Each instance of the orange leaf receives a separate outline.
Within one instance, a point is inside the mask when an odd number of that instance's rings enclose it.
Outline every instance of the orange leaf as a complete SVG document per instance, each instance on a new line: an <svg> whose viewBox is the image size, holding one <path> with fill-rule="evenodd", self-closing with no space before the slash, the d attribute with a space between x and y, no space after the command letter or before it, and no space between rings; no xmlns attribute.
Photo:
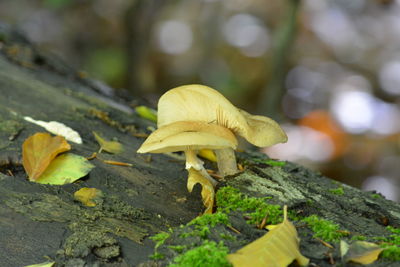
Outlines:
<svg viewBox="0 0 400 267"><path fill-rule="evenodd" d="M29 180L36 180L45 170L53 159L60 153L67 151L71 149L70 145L67 142L63 136L57 136L53 137L48 133L37 133L28 138L24 141L22 149L23 157L23 166L29 177Z"/></svg>

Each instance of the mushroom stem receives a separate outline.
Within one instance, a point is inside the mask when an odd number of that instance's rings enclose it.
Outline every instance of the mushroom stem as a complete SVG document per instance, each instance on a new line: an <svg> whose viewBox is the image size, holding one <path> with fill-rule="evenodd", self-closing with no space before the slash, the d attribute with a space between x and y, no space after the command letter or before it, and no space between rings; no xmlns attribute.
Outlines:
<svg viewBox="0 0 400 267"><path fill-rule="evenodd" d="M225 176L228 175L232 175L238 172L234 150L231 148L224 148L226 149L221 149L215 150L216 155L217 157L217 161L218 169L221 175Z"/></svg>
<svg viewBox="0 0 400 267"><path fill-rule="evenodd" d="M208 173L203 166L204 162L197 157L196 152L195 150L185 150L186 162L186 168L188 171L191 167L192 168L196 170L204 177L210 181L214 187L217 185L217 181L214 180Z"/></svg>

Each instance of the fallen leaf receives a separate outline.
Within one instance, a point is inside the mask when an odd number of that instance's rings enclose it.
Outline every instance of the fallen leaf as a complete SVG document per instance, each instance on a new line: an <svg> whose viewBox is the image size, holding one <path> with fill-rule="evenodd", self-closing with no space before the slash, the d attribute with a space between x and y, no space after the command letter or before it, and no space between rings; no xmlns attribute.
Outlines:
<svg viewBox="0 0 400 267"><path fill-rule="evenodd" d="M89 188L85 187L80 189L74 193L74 198L79 201L84 205L90 207L94 207L100 198L101 199L103 196L102 191L98 189L94 188Z"/></svg>
<svg viewBox="0 0 400 267"><path fill-rule="evenodd" d="M86 158L72 153L66 153L68 154L63 154L54 159L43 173L36 181L37 182L43 184L61 185L71 183L88 174L94 167Z"/></svg>
<svg viewBox="0 0 400 267"><path fill-rule="evenodd" d="M347 253L349 249L349 244L346 242L342 240L340 242L340 248L341 258L343 259L344 257Z"/></svg>
<svg viewBox="0 0 400 267"><path fill-rule="evenodd" d="M140 117L147 119L154 122L157 122L157 112L153 109L149 108L145 106L137 106L135 109L135 110Z"/></svg>
<svg viewBox="0 0 400 267"><path fill-rule="evenodd" d="M202 190L201 193L204 206L206 207L205 214L210 214L212 213L213 205L214 205L215 193L214 188L211 182L203 176L196 170L193 168L188 169L189 175L187 183L187 187L189 192L192 192L194 186L198 183L202 186Z"/></svg>
<svg viewBox="0 0 400 267"><path fill-rule="evenodd" d="M215 154L212 150L208 149L201 149L200 151L199 149L198 155L203 158L207 159L213 162L217 162L217 158Z"/></svg>
<svg viewBox="0 0 400 267"><path fill-rule="evenodd" d="M284 218L283 222L273 227L270 231L260 238L240 249L234 253L228 255L228 259L233 265L235 267L249 266L256 267L274 266L275 267L286 267L295 260L302 266L306 266L310 260L302 255L299 250L299 239L297 235L297 232L294 226L287 218L287 209L285 205L284 210Z"/></svg>
<svg viewBox="0 0 400 267"><path fill-rule="evenodd" d="M377 260L380 253L384 250L380 246L374 243L363 241L356 241L349 245L343 240L340 243L340 247L342 259L346 262L350 262L349 261L365 265L370 264Z"/></svg>
<svg viewBox="0 0 400 267"><path fill-rule="evenodd" d="M54 266L55 262L43 262L45 263L36 264L25 266L26 267L50 267Z"/></svg>
<svg viewBox="0 0 400 267"><path fill-rule="evenodd" d="M115 154L119 153L123 151L123 147L122 144L116 141L110 141L103 138L100 135L93 131L94 132L92 132L96 140L100 145L101 149L110 153Z"/></svg>
<svg viewBox="0 0 400 267"><path fill-rule="evenodd" d="M23 166L29 177L29 180L33 181L37 179L46 169L49 165L52 160L60 153L67 151L71 149L70 145L67 142L63 136L57 136L53 137L48 133L37 133L25 140L22 147L23 159Z"/></svg>

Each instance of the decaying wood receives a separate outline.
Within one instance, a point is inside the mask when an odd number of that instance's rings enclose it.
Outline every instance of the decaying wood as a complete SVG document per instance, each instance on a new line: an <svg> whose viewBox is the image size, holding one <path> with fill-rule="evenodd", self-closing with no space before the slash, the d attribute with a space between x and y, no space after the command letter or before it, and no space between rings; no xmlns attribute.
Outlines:
<svg viewBox="0 0 400 267"><path fill-rule="evenodd" d="M200 214L203 209L199 189L191 194L186 191L186 173L183 160L166 155L153 155L149 157L134 153L149 132L146 127L154 125L136 115L130 107L97 82L84 77L52 56L37 50L22 38L2 25L0 29L0 240L0 266L22 266L54 259L60 266L132 266L148 261L148 256L153 253L154 244L148 237L158 232L187 223ZM261 197L271 197L271 203L285 204L300 215L316 214L323 218L334 221L348 231L368 236L385 235L385 225L400 227L400 205L382 198L374 198L372 194L335 182L290 162L281 168L254 162L239 174L228 177L224 185L234 186L250 196ZM90 161L96 166L88 176L73 184L58 186L45 185L29 182L21 164L21 152L22 142L33 133L45 131L41 127L25 121L23 116L29 116L37 120L62 122L80 133L84 143L80 145L71 143L74 153L87 157L98 151L99 147L92 133L93 129L107 138L117 138L125 147L123 154L113 155L102 152ZM301 252L319 266L330 266L328 254L333 251L310 237L302 237ZM83 187L92 187L102 190L104 195L100 204L92 208L86 207L74 200L73 193ZM254 239L254 231L260 233L258 228L251 229L241 217L232 226L244 240ZM255 158L262 155L246 152L238 156L240 160ZM133 166L106 165L105 160L129 163ZM343 187L344 195L332 194L330 190ZM374 266L390 266L389 262L376 262Z"/></svg>

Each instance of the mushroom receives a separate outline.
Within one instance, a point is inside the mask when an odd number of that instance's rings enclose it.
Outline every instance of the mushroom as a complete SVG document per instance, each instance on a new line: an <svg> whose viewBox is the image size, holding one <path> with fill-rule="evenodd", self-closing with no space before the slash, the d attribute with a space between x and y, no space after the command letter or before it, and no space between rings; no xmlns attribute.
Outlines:
<svg viewBox="0 0 400 267"><path fill-rule="evenodd" d="M186 169L189 170L193 168L211 182L214 187L216 182L207 172L204 168L203 163L196 155L197 150L207 148L205 149L219 150L228 148L234 150L237 146L237 140L234 134L228 129L214 123L208 123L200 121L177 121L160 127L152 133L149 136L138 150L137 153L160 153L184 151L186 158Z"/></svg>
<svg viewBox="0 0 400 267"><path fill-rule="evenodd" d="M285 133L275 121L265 116L252 115L236 107L217 91L209 87L202 85L193 84L181 86L168 91L159 99L158 106L158 127L163 127L172 123L183 121L199 121L219 125L227 129L244 138L253 145L260 147L264 147L271 146L278 143L283 143L287 141L287 137ZM229 147L216 150L218 168L221 175L229 175L237 172L236 160L233 148Z"/></svg>

